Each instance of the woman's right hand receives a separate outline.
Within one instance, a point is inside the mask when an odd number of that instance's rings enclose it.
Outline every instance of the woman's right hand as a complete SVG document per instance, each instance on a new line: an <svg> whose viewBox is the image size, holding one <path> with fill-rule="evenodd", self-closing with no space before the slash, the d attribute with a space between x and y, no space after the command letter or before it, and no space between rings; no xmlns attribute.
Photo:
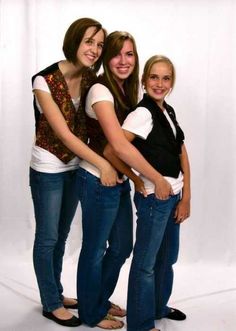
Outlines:
<svg viewBox="0 0 236 331"><path fill-rule="evenodd" d="M113 167L108 161L104 160L104 163L100 169L100 180L102 185L107 186L114 186L118 183L122 183L123 182L122 179L120 179L119 180L117 171Z"/></svg>
<svg viewBox="0 0 236 331"><path fill-rule="evenodd" d="M157 198L161 200L165 200L169 198L170 195L173 195L173 191L171 186L167 180L162 176L158 178L154 184L155 184L155 194Z"/></svg>

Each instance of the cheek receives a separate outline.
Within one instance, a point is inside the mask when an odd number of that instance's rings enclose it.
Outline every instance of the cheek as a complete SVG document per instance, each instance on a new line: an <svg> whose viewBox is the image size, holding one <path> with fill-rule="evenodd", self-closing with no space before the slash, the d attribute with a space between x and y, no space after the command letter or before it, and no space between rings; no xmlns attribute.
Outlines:
<svg viewBox="0 0 236 331"><path fill-rule="evenodd" d="M109 63L109 68L113 73L116 63L115 59L112 59Z"/></svg>
<svg viewBox="0 0 236 331"><path fill-rule="evenodd" d="M145 89L147 93L151 94L152 92L152 90L150 84L145 84Z"/></svg>
<svg viewBox="0 0 236 331"><path fill-rule="evenodd" d="M98 56L99 57L100 57L102 53L102 49L98 49L98 54L97 52Z"/></svg>
<svg viewBox="0 0 236 331"><path fill-rule="evenodd" d="M133 57L130 61L130 64L134 67L136 63L136 59L134 58Z"/></svg>

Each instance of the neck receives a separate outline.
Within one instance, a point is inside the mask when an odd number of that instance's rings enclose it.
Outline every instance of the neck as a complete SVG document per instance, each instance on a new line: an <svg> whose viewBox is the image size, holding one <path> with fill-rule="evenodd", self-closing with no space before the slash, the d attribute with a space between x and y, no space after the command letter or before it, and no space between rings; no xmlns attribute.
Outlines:
<svg viewBox="0 0 236 331"><path fill-rule="evenodd" d="M119 79L113 76L114 79L119 87L123 94L125 94L123 84L124 86L124 80Z"/></svg>
<svg viewBox="0 0 236 331"><path fill-rule="evenodd" d="M156 101L157 104L162 111L166 110L165 109L163 105L164 104L164 100L159 100L161 101Z"/></svg>
<svg viewBox="0 0 236 331"><path fill-rule="evenodd" d="M79 64L75 65L72 63L66 60L59 62L59 67L65 79L71 80L77 78L75 79L81 78L81 77L83 73L86 68L83 66Z"/></svg>

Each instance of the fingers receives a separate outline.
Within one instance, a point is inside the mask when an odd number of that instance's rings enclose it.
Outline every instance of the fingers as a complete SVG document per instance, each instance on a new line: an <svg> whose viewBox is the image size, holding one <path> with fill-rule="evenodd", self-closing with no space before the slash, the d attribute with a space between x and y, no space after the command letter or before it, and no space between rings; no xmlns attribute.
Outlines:
<svg viewBox="0 0 236 331"><path fill-rule="evenodd" d="M188 214L184 214L186 215L182 215L176 216L176 223L181 223L185 221L190 215Z"/></svg>
<svg viewBox="0 0 236 331"><path fill-rule="evenodd" d="M172 194L173 196L173 192L171 189L170 191L166 193L162 192L161 193L157 192L155 193L156 197L160 200L165 200L169 199Z"/></svg>
<svg viewBox="0 0 236 331"><path fill-rule="evenodd" d="M144 196L145 197L147 197L147 193L144 187L140 187L140 188L136 190L138 192Z"/></svg>

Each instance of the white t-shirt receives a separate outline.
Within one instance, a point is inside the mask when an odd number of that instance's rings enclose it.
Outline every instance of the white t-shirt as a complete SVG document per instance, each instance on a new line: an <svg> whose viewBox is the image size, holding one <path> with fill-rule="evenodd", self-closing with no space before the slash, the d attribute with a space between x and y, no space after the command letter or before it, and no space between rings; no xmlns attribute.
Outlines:
<svg viewBox="0 0 236 331"><path fill-rule="evenodd" d="M38 146L34 143L32 147L30 166L35 170L41 172L52 173L56 173L63 172L76 169L79 167L79 158L75 157L70 161L66 164L64 163L58 158L53 154L46 150ZM33 90L38 89L46 92L51 94L51 93L46 81L43 76L37 76L34 81L33 86ZM72 102L77 110L79 106L80 100L79 98L76 100L72 99ZM36 98L37 107L42 114L43 112Z"/></svg>
<svg viewBox="0 0 236 331"><path fill-rule="evenodd" d="M87 115L92 118L97 120L97 116L92 107L95 103L103 101L108 101L114 104L114 100L113 96L107 87L102 84L98 83L95 83L90 89L86 98L86 103L85 110ZM100 173L98 169L94 165L90 163L85 160L81 160L80 165L81 168L83 168L90 173L99 178L100 177Z"/></svg>
<svg viewBox="0 0 236 331"><path fill-rule="evenodd" d="M132 112L128 115L123 124L122 128L128 131L133 133L139 137L145 140L147 138L153 127L153 123L152 116L149 110L144 107L138 107ZM181 171L177 179L172 177L165 176L165 178L170 184L172 188L174 194L178 194L181 190L183 186L183 175ZM143 180L144 184L147 194L151 194L155 192L155 187L153 183L148 179L144 176L140 174L141 179ZM166 110L165 109L164 113L166 117L170 124L170 125L176 137L176 130L174 125Z"/></svg>

